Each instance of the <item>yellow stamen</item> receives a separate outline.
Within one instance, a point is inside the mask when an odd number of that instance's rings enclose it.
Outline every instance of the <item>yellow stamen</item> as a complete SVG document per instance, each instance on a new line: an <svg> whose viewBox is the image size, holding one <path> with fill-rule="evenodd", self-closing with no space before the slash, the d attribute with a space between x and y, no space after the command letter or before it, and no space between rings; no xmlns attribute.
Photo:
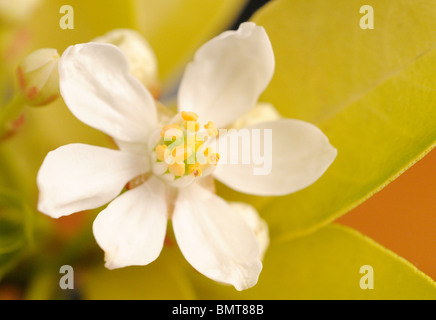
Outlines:
<svg viewBox="0 0 436 320"><path fill-rule="evenodd" d="M192 112L189 112L183 111L182 110L181 115L183 119L183 120L188 121L197 121L199 117L196 113Z"/></svg>
<svg viewBox="0 0 436 320"><path fill-rule="evenodd" d="M175 163L171 165L169 165L169 172L173 173L175 176L179 176L179 177L184 175L185 171L185 163L181 162L183 163Z"/></svg>
<svg viewBox="0 0 436 320"><path fill-rule="evenodd" d="M208 130L207 131L209 136L217 136L218 134L218 130L216 128L215 124L211 121L210 121L203 127Z"/></svg>
<svg viewBox="0 0 436 320"><path fill-rule="evenodd" d="M205 149L204 154L206 157L213 154L213 149L210 147L209 147Z"/></svg>
<svg viewBox="0 0 436 320"><path fill-rule="evenodd" d="M185 121L184 126L185 124L185 128L191 132L197 132L200 128L200 124L196 121Z"/></svg>
<svg viewBox="0 0 436 320"><path fill-rule="evenodd" d="M165 158L169 153L168 147L165 145L158 145L156 148L156 155L158 160L163 161L164 161Z"/></svg>
<svg viewBox="0 0 436 320"><path fill-rule="evenodd" d="M202 170L203 166L201 164L197 163L189 166L189 171L192 176L197 177L201 176L202 172Z"/></svg>
<svg viewBox="0 0 436 320"><path fill-rule="evenodd" d="M175 159L176 162L182 162L192 155L192 150L186 145L180 145L173 149L172 154L172 155Z"/></svg>
<svg viewBox="0 0 436 320"><path fill-rule="evenodd" d="M218 162L220 157L219 154L216 153L209 155L207 159L209 164L217 165Z"/></svg>
<svg viewBox="0 0 436 320"><path fill-rule="evenodd" d="M181 128L178 124L172 123L174 124L169 124L163 127L162 131L161 132L161 136L163 137L167 136L168 139L168 137L175 138L173 137L177 138L181 137L183 134L183 132Z"/></svg>
<svg viewBox="0 0 436 320"><path fill-rule="evenodd" d="M177 122L171 123L163 127L160 133L165 141L171 141L171 143L160 141L154 150L157 161L165 161L168 167L161 167L169 172L177 178L190 175L196 178L208 173L211 165L216 165L219 160L219 156L212 147L206 147L203 139L213 136L217 136L219 133L214 123L210 121L205 125L203 130L198 120L199 116L193 112L182 111ZM164 164L160 163L155 166L161 166ZM197 155L201 158L196 159ZM200 152L204 154L196 154Z"/></svg>

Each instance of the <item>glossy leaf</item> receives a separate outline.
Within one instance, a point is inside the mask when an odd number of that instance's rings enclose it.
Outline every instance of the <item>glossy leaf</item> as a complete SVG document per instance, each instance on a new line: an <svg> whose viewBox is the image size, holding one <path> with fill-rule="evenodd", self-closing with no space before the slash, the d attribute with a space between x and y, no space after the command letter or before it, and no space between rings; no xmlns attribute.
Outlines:
<svg viewBox="0 0 436 320"><path fill-rule="evenodd" d="M196 298L191 284L182 267L185 264L181 263L183 258L177 248L173 248L165 246L161 254L157 260L146 266L135 266L112 270L105 269L102 262L99 266L90 270L83 278L83 294L85 299L108 300L134 300L145 299L149 300L166 299L175 299L180 300Z"/></svg>
<svg viewBox="0 0 436 320"><path fill-rule="evenodd" d="M433 31L436 27L436 3L427 1L403 0L396 1L380 0L373 4L375 29L360 29L362 1L356 0L309 1L303 0L276 0L257 13L253 20L266 28L272 42L276 57L276 74L261 100L273 103L283 116L305 120L319 126L338 150L338 157L322 178L312 186L302 191L273 201L264 213L274 237L294 237L311 231L333 220L365 200L395 178L434 146L436 138L436 102L434 95L436 80L434 73L436 66L436 35Z"/></svg>
<svg viewBox="0 0 436 320"><path fill-rule="evenodd" d="M180 73L184 64L203 43L230 26L239 14L247 0L226 0L214 1L192 0L135 0L113 1L96 0L84 2L79 0L72 0L67 3L74 9L74 30L64 30L60 28L59 21L65 15L58 12L65 3L58 0L45 1L43 6L36 12L30 26L36 47L53 47L63 51L67 46L78 43L86 42L115 28L131 28L139 30L151 44L158 58L160 75L164 80L176 70Z"/></svg>
<svg viewBox="0 0 436 320"><path fill-rule="evenodd" d="M264 261L264 267L258 283L254 288L238 293L232 288L218 285L196 274L192 275L199 298L204 299L393 299L436 299L436 284L428 277L419 271L410 263L353 230L336 224L332 224L308 236L296 239L273 243L266 255ZM361 266L371 266L373 273L373 289L361 289L361 282L367 284L371 283L370 276L367 270L361 270Z"/></svg>
<svg viewBox="0 0 436 320"><path fill-rule="evenodd" d="M77 142L106 147L115 147L108 137L96 130L85 125L72 115L61 99L58 100L45 108L28 108L26 111L26 121L17 134L10 139L4 140L0 145L0 160L1 164L0 173L0 181L5 181L21 192L22 196L31 201L36 201L37 197L36 175L46 155L51 151L63 145Z"/></svg>
<svg viewBox="0 0 436 320"><path fill-rule="evenodd" d="M29 35L32 39L33 45L36 48L46 47L58 49L60 53L69 46L74 44L91 41L94 38L102 35L114 28L134 28L136 23L134 17L133 0L117 1L110 1L98 0L88 1L72 0L67 2L59 0L44 1L44 2L34 14L32 19L28 22L28 29ZM74 22L74 29L62 29L60 25L61 18L67 15L68 13ZM65 11L61 14L60 9L65 5L69 5L73 10Z"/></svg>
<svg viewBox="0 0 436 320"><path fill-rule="evenodd" d="M30 209L18 195L12 191L0 187L0 279L16 264L27 248L32 243L33 225L33 213Z"/></svg>
<svg viewBox="0 0 436 320"><path fill-rule="evenodd" d="M243 7L247 0L223 0L215 1L193 0L136 0L136 17L139 29L144 35L154 49L158 59L159 71L162 79L168 79L169 76L178 76L183 72L184 66L191 58L195 52L203 43L231 26Z"/></svg>

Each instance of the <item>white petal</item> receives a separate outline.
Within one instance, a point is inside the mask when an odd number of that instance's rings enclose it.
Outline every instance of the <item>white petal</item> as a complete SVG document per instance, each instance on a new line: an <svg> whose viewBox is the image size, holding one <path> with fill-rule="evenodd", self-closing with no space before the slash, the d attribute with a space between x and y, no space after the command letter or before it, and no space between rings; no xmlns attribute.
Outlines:
<svg viewBox="0 0 436 320"><path fill-rule="evenodd" d="M148 132L157 125L157 116L155 104L151 95L136 78L129 73L129 65L121 50L110 44L88 43L69 47L64 53L59 63L60 87L61 94L65 102L73 114L81 121L107 134L116 139L128 142L147 142Z"/></svg>
<svg viewBox="0 0 436 320"><path fill-rule="evenodd" d="M191 175L186 175L182 177L181 177L178 179L172 182L171 181L171 186L177 188L184 188L188 186L192 183L193 183L195 179L196 178Z"/></svg>
<svg viewBox="0 0 436 320"><path fill-rule="evenodd" d="M81 144L71 144L59 148L49 153L46 157L38 173L37 180L39 191L38 210L52 217L56 218L84 210L97 208L105 204L118 195L128 181L139 175L148 171L148 163L144 157L120 151Z"/></svg>
<svg viewBox="0 0 436 320"><path fill-rule="evenodd" d="M238 31L228 31L206 43L197 51L194 61L187 66L181 85L178 100L179 110L196 112L203 121L213 120L218 127L223 127L232 122L252 108L271 80L274 70L275 60L270 41L263 27L257 26L251 22L247 22L240 25Z"/></svg>
<svg viewBox="0 0 436 320"><path fill-rule="evenodd" d="M260 249L253 232L241 217L233 211L226 201L195 183L189 187L181 189L175 205L173 216L173 227L177 242L184 256L193 267L201 273L213 280L233 285L238 290L243 290L256 285L262 266L259 257Z"/></svg>
<svg viewBox="0 0 436 320"><path fill-rule="evenodd" d="M152 178L140 186L126 192L113 201L109 206L98 215L93 225L93 230L96 240L99 245L105 252L106 267L112 269L135 265L145 265L150 263L158 257L162 249L166 232L167 218L167 207L165 199L165 188L162 182L156 178Z"/></svg>
<svg viewBox="0 0 436 320"><path fill-rule="evenodd" d="M96 38L91 42L108 43L113 44L120 48L125 55L129 62L131 75L133 75L146 86L155 85L158 77L158 70L157 59L151 47L144 37L137 31L130 29L116 29L111 31L100 37Z"/></svg>
<svg viewBox="0 0 436 320"><path fill-rule="evenodd" d="M145 157L149 157L148 147L147 143L135 142L127 142L115 139L114 141L117 145L119 149L119 150L144 156Z"/></svg>
<svg viewBox="0 0 436 320"><path fill-rule="evenodd" d="M160 176L164 174L168 169L168 165L165 161L157 162L154 161L152 164L152 170L155 175Z"/></svg>
<svg viewBox="0 0 436 320"><path fill-rule="evenodd" d="M268 247L270 242L269 235L269 231L267 223L262 219L256 209L252 206L246 203L240 202L229 202L229 204L234 211L242 217L247 224L253 231L259 244L260 250L260 259L262 259Z"/></svg>
<svg viewBox="0 0 436 320"><path fill-rule="evenodd" d="M244 132L249 136L251 141L245 142L239 141L238 148L218 149L220 159L214 174L215 178L235 190L245 193L264 196L289 194L302 189L312 184L321 177L336 157L338 151L331 146L328 139L318 127L304 121L288 119L283 119L275 121L260 123L250 127L219 137L228 141ZM243 165L243 155L250 160ZM261 137L257 141L255 137ZM233 160L231 155L236 156Z"/></svg>

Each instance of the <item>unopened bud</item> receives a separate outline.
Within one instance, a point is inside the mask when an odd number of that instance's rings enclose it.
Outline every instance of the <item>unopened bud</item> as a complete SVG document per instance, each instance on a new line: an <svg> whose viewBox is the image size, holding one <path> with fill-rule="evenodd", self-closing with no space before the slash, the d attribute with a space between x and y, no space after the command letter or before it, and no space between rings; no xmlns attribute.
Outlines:
<svg viewBox="0 0 436 320"><path fill-rule="evenodd" d="M259 102L256 106L249 111L234 122L230 127L237 129L245 128L262 122L271 121L277 120L281 118L281 116L271 103L267 103Z"/></svg>
<svg viewBox="0 0 436 320"><path fill-rule="evenodd" d="M270 240L269 237L269 232L267 223L262 219L258 213L255 208L248 204L241 202L229 202L229 204L234 211L236 213L243 219L252 230L258 242L260 249L260 258L262 259L269 245Z"/></svg>
<svg viewBox="0 0 436 320"><path fill-rule="evenodd" d="M60 57L56 49L50 49L46 48L37 50L26 57L19 66L17 70L20 88L28 104L35 106L43 106L53 101L59 97L59 83L58 64Z"/></svg>
<svg viewBox="0 0 436 320"><path fill-rule="evenodd" d="M109 32L104 35L93 40L93 42L106 43L113 44L120 48L127 58L130 66L130 73L138 79L145 86L146 86L151 93L156 98L158 98L160 94L160 88L158 80L158 70L157 59L152 48L142 35L136 31L129 29L116 29Z"/></svg>

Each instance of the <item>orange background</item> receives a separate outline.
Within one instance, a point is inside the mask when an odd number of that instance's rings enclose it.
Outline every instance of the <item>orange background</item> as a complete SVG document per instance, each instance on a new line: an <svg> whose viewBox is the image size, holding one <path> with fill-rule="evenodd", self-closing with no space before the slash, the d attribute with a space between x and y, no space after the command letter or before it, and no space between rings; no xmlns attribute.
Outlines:
<svg viewBox="0 0 436 320"><path fill-rule="evenodd" d="M339 223L353 227L409 261L426 274L436 280L436 148L414 165L388 186L358 207L337 220Z"/></svg>

